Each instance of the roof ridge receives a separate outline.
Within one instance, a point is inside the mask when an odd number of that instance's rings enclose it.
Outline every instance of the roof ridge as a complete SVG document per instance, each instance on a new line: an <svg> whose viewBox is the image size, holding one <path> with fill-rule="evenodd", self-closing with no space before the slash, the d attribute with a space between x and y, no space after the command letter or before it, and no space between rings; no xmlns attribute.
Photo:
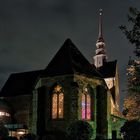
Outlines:
<svg viewBox="0 0 140 140"><path fill-rule="evenodd" d="M35 72L40 72L44 70L42 69L40 70L36 70L30 71L18 72L14 72L11 74L10 75L22 74Z"/></svg>
<svg viewBox="0 0 140 140"><path fill-rule="evenodd" d="M66 39L62 46L61 47L52 59L51 61L48 65L44 71L44 75L49 76L55 76L69 74L79 73L87 75L91 75L97 77L102 77L100 73L95 69L97 68L92 67L92 65L90 63L79 50L76 46L71 40L72 39Z"/></svg>

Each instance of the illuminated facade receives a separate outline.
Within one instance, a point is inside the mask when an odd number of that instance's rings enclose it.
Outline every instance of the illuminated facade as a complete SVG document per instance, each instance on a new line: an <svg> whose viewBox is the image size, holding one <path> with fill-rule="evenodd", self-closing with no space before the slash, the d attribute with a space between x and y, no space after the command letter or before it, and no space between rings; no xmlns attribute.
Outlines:
<svg viewBox="0 0 140 140"><path fill-rule="evenodd" d="M99 33L96 44L95 56L93 58L94 64L98 70L102 75L104 79L111 94L111 99L110 97L111 103L111 112L112 114L116 113L116 110L117 110L119 114L120 110L119 106L120 102L119 84L119 80L118 69L117 60L113 61L107 61L107 56L105 48L105 41L103 35L102 18L102 14L103 16L102 10L100 10L99 21ZM115 111L113 111L114 109Z"/></svg>
<svg viewBox="0 0 140 140"><path fill-rule="evenodd" d="M119 121L123 119L119 110L119 82L117 65L117 61L107 62L107 57L105 49L105 43L103 38L102 29L102 24L101 19L102 13L100 13L99 36L96 44L97 50L94 59L94 65L89 63L88 61L69 38L66 40L60 49L45 69L36 71L27 72L11 74L9 78L0 92L0 96L4 98L12 107L13 109L12 113L0 110L0 117L5 115L5 117L12 117L12 120L4 123L12 132L10 133L19 136L24 133L30 132L39 135L43 135L47 132L52 132L56 130L66 131L70 124L77 120L81 120L86 121L93 127L93 139L98 138L110 139L111 138L119 138L119 129L121 126L121 121Z"/></svg>

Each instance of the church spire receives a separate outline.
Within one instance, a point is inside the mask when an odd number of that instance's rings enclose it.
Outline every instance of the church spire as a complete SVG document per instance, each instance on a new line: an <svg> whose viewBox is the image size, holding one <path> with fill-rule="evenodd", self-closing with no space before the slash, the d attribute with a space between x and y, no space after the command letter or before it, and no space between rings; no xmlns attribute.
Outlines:
<svg viewBox="0 0 140 140"><path fill-rule="evenodd" d="M102 24L102 15L103 13L101 8L99 11L99 32L96 44L96 48L97 48L95 52L95 56L93 57L94 61L94 64L97 68L103 66L103 63L107 61L107 58L105 48L105 42L103 37Z"/></svg>
<svg viewBox="0 0 140 140"><path fill-rule="evenodd" d="M101 38L103 42L104 40L103 39L102 26L102 11L103 13L102 9L99 9L99 31L98 40L96 41L101 41Z"/></svg>

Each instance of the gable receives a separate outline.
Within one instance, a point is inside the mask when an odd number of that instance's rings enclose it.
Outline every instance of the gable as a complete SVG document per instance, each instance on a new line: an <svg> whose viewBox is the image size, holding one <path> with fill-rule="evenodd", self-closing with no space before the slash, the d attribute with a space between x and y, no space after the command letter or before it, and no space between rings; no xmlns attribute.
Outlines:
<svg viewBox="0 0 140 140"><path fill-rule="evenodd" d="M70 39L67 39L64 43L60 49L48 65L44 70L33 71L18 73L11 74L1 91L0 93L0 97L14 96L23 95L27 95L31 94L37 81L38 77L48 77L64 75L73 74L78 74L87 76L100 78L102 77L100 73L97 71L95 67L91 65L88 61L83 55L72 42Z"/></svg>
<svg viewBox="0 0 140 140"><path fill-rule="evenodd" d="M83 74L88 76L101 77L100 73L97 71L95 67L93 67L83 55L72 42L70 39L67 39L64 43L60 49L48 65L46 69L44 71L44 75L49 76L56 76L70 74Z"/></svg>

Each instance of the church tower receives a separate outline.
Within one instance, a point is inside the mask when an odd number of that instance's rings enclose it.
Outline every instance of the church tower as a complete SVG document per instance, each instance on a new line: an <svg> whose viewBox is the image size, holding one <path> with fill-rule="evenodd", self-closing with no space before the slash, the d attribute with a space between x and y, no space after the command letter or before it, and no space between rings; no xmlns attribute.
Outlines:
<svg viewBox="0 0 140 140"><path fill-rule="evenodd" d="M114 110L119 110L119 100L120 102L119 93L119 77L117 60L111 61L107 61L107 56L105 48L105 43L103 34L102 23L102 17L103 13L101 8L99 11L99 34L97 39L96 44L95 56L93 57L94 61L94 65L95 65L98 71L103 77L112 96L111 103L112 101L111 109L112 107L112 114L114 114Z"/></svg>
<svg viewBox="0 0 140 140"><path fill-rule="evenodd" d="M102 28L102 9L100 9L99 12L99 33L98 38L96 44L96 48L97 48L95 52L95 56L93 57L94 63L94 64L96 67L97 68L101 67L102 65L103 67L103 63L107 61L107 57L105 49L105 42L103 37Z"/></svg>

